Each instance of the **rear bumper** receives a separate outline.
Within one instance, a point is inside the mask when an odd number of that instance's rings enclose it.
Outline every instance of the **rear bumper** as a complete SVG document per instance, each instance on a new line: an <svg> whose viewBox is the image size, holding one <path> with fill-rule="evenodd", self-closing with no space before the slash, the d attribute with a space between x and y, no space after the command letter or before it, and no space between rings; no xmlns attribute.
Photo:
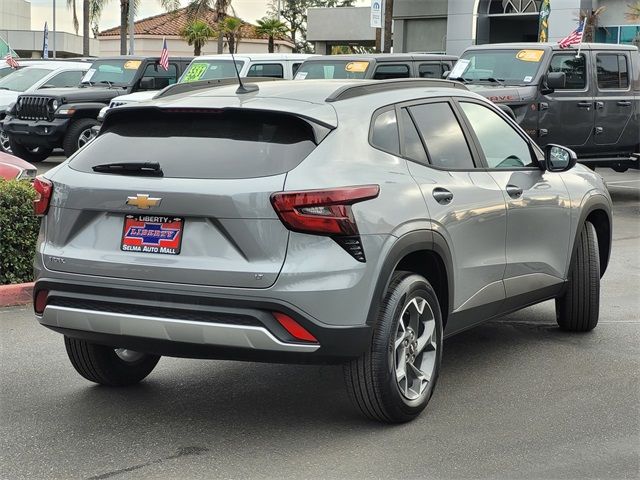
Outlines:
<svg viewBox="0 0 640 480"><path fill-rule="evenodd" d="M41 279L34 286L34 299L40 290L48 290L47 305L42 314L35 316L40 324L73 338L83 339L96 343L167 356L243 360L283 363L336 363L360 356L366 349L371 337L370 326L341 327L322 325L291 305L274 301L217 297L148 291L98 287ZM278 323L271 312L281 312L287 314L317 338L317 343L297 340Z"/></svg>
<svg viewBox="0 0 640 480"><path fill-rule="evenodd" d="M36 147L55 148L61 145L63 138L68 126L70 119L66 118L55 118L51 121L45 120L23 120L10 116L4 120L3 125L4 130L17 142L28 147Z"/></svg>

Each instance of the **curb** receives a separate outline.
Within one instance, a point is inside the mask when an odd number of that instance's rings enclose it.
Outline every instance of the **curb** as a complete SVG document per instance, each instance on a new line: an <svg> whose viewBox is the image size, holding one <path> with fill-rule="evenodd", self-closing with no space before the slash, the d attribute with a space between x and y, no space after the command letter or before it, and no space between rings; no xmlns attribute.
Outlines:
<svg viewBox="0 0 640 480"><path fill-rule="evenodd" d="M5 307L30 304L32 300L32 295L34 284L34 282L5 285L0 285L0 308Z"/></svg>

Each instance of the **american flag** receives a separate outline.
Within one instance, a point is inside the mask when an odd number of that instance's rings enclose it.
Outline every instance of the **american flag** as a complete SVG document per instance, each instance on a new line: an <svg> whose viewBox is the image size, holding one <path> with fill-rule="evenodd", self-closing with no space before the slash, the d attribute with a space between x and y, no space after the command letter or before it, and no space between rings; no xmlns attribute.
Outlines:
<svg viewBox="0 0 640 480"><path fill-rule="evenodd" d="M15 60L11 54L12 53L7 53L7 54L4 58L6 62L11 68L16 69L20 66L19 65L17 61Z"/></svg>
<svg viewBox="0 0 640 480"><path fill-rule="evenodd" d="M163 45L160 57L159 65L166 71L168 71L169 67L169 54L166 39L167 38L163 39Z"/></svg>
<svg viewBox="0 0 640 480"><path fill-rule="evenodd" d="M573 45L582 43L585 25L585 20L581 20L577 28L566 37L558 42L560 48L567 48Z"/></svg>

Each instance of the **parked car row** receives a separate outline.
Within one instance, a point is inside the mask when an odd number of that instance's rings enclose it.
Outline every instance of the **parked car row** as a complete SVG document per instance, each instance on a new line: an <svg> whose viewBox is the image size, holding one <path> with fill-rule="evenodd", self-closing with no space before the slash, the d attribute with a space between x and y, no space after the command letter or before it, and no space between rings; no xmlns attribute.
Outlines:
<svg viewBox="0 0 640 480"><path fill-rule="evenodd" d="M295 54L256 54L235 56L223 55L171 59L168 72L158 67L158 58L121 57L96 60L90 68L84 63L73 67L86 72L78 86L59 89L62 79L72 80L69 63L65 67L44 61L51 73L42 77L44 67L34 63L0 80L0 105L0 149L11 151L32 163L48 158L54 148L62 148L68 157L96 136L99 125L109 109L127 104L145 102L160 94L158 90L177 84L199 84L201 88L207 88L233 77L309 80L320 79L362 79L443 78L460 81L497 104L504 112L518 122L541 146L562 141L576 151L580 162L592 167L605 166L620 171L640 167L640 57L636 47L604 44L584 44L578 57L574 49L564 50L554 44L522 44L477 45L466 50L461 58L440 54L387 54L322 56ZM9 113L7 105L17 99Z"/></svg>

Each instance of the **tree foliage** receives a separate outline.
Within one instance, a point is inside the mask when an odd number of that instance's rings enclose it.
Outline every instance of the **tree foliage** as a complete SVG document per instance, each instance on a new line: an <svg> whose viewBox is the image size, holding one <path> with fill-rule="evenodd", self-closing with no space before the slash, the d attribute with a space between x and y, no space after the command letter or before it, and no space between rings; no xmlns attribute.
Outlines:
<svg viewBox="0 0 640 480"><path fill-rule="evenodd" d="M291 36L295 45L294 51L299 52L308 52L312 51L311 45L306 41L307 25L307 12L308 8L317 7L350 7L354 5L355 0L280 0L280 9L278 12L278 0L271 0L269 11L272 17L279 17L288 27Z"/></svg>
<svg viewBox="0 0 640 480"><path fill-rule="evenodd" d="M275 39L285 35L289 32L287 25L283 22L275 18L264 17L263 19L257 21L256 32L261 35L266 35L268 38L268 49L269 53L273 53L275 49Z"/></svg>
<svg viewBox="0 0 640 480"><path fill-rule="evenodd" d="M187 25L181 32L182 38L187 41L188 45L194 45L194 56L200 56L202 48L210 39L215 37L216 33L212 27L202 20L196 19L190 21Z"/></svg>

